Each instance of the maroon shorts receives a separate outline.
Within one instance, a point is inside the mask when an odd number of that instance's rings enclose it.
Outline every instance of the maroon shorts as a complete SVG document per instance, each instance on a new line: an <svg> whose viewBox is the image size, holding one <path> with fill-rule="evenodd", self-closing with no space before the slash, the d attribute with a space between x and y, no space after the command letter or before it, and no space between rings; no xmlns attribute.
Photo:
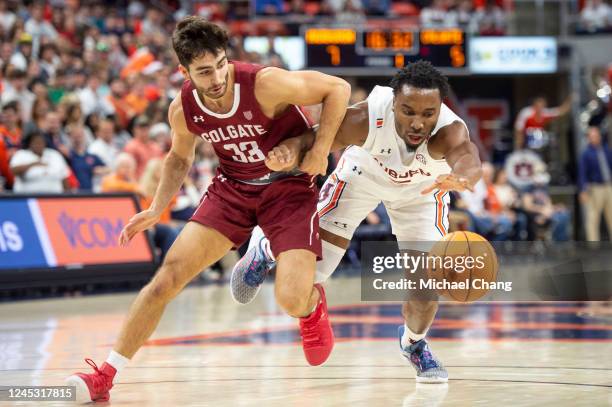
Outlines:
<svg viewBox="0 0 612 407"><path fill-rule="evenodd" d="M249 238L253 228L259 224L271 244L272 253L276 256L285 251L295 249L304 249L315 253L318 259L321 259L322 249L319 233L319 220L317 211L318 189L309 175L291 176L273 182L267 185L251 185L227 178L220 174L213 180L197 209L190 220L212 228L218 231L239 247Z"/></svg>

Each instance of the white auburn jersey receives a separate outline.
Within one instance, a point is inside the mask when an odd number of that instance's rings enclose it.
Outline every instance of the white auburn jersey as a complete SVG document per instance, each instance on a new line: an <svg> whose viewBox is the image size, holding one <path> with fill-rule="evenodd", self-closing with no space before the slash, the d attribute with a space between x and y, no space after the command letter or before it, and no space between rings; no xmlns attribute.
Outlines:
<svg viewBox="0 0 612 407"><path fill-rule="evenodd" d="M382 202L390 219L393 232L400 242L422 242L422 250L429 251L429 243L437 241L447 233L449 193L437 190L422 196L421 191L432 184L439 175L451 173L451 169L444 159L436 160L429 155L427 142L423 142L414 152L409 152L404 142L396 132L393 106L393 90L389 87L376 86L367 98L369 114L369 133L363 146L351 146L346 149L336 168L321 188L318 206L321 228L350 240L355 230L362 220ZM459 117L442 103L440 114L432 135L442 128L456 121L466 124ZM336 265L319 264L317 277L318 281L323 281L334 270Z"/></svg>
<svg viewBox="0 0 612 407"><path fill-rule="evenodd" d="M393 89L389 87L376 86L369 95L367 100L369 113L369 131L368 136L362 147L350 146L343 155L344 159L358 165L363 173L367 174L363 182L393 186L400 188L420 185L433 182L437 176L450 173L451 169L444 159L436 160L429 155L427 141L423 142L415 151L409 152L404 141L398 135L395 126L393 107ZM465 124L462 119L442 103L438 120L431 136L436 134L439 129L457 121ZM344 168L340 175L352 170Z"/></svg>

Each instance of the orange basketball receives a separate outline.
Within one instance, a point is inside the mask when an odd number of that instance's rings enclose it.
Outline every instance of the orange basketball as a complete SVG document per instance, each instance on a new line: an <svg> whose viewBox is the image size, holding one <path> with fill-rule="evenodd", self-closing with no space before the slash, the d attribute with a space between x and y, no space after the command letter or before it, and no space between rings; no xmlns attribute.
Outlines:
<svg viewBox="0 0 612 407"><path fill-rule="evenodd" d="M456 231L448 234L435 244L428 254L428 277L436 281L435 287L439 294L453 300L461 302L472 302L485 295L497 280L498 263L496 254L490 243L483 237L475 233L466 231Z"/></svg>

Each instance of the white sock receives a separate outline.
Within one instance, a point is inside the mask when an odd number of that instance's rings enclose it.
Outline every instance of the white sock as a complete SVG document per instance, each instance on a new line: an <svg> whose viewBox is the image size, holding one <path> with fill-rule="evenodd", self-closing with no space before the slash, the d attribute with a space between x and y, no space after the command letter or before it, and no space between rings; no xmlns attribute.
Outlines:
<svg viewBox="0 0 612 407"><path fill-rule="evenodd" d="M407 325L408 324L404 324L404 328L405 328L403 335L401 339L402 347L406 348L413 344L413 343L418 341L422 339L426 336L427 331L426 329L423 333L417 334L411 331Z"/></svg>
<svg viewBox="0 0 612 407"><path fill-rule="evenodd" d="M118 353L113 350L112 350L109 355L106 361L111 366L117 370L115 377L119 375L120 371L125 367L130 360L130 359L127 358Z"/></svg>
<svg viewBox="0 0 612 407"><path fill-rule="evenodd" d="M324 240L322 240L322 260L317 263L315 279L315 282L319 283L327 280L338 266L342 259L346 250Z"/></svg>

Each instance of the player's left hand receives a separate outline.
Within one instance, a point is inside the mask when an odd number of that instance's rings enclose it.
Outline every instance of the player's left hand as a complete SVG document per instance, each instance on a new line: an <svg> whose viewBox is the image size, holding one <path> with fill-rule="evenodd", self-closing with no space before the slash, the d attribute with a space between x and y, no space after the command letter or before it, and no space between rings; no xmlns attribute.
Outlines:
<svg viewBox="0 0 612 407"><path fill-rule="evenodd" d="M428 194L437 189L444 191L454 191L461 192L467 190L474 192L473 186L472 186L467 178L459 176L455 174L444 174L438 176L435 181L432 185L422 190L420 194L424 195Z"/></svg>
<svg viewBox="0 0 612 407"><path fill-rule="evenodd" d="M297 165L297 156L285 145L282 144L275 147L270 151L269 150L268 156L265 161L265 165L272 171L289 171L294 169Z"/></svg>
<svg viewBox="0 0 612 407"><path fill-rule="evenodd" d="M328 152L319 151L319 149L313 148L307 152L300 166L300 170L311 175L325 175L327 170L328 162Z"/></svg>

